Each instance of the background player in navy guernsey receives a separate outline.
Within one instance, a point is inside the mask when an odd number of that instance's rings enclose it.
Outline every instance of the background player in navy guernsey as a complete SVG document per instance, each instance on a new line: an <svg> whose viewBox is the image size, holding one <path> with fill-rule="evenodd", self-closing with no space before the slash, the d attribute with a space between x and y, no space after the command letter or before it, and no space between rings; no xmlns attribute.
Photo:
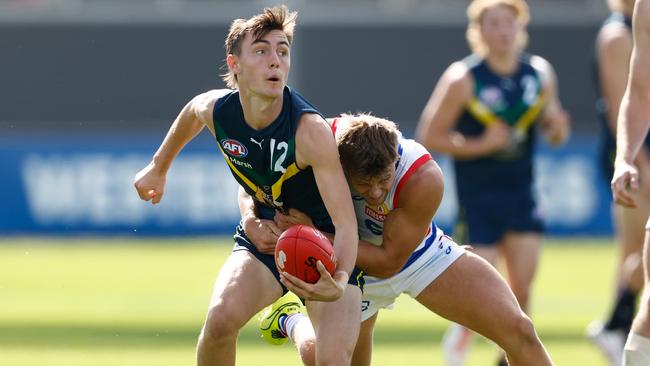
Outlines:
<svg viewBox="0 0 650 366"><path fill-rule="evenodd" d="M505 281L490 264L478 256L459 247L434 224L433 217L441 201L444 189L442 173L425 148L415 141L402 138L393 122L365 114L351 116L346 114L332 121L343 167L352 192L360 235L358 266L368 273L363 295L361 332L353 358L354 366L371 365L373 329L380 309L392 307L395 300L402 293L407 293L431 311L476 330L504 348L512 365L551 365L549 357L537 336L530 320L521 309ZM309 341L309 329L307 319L301 314L292 314L283 319L278 327L293 339L304 360L309 360L309 347L302 346ZM287 215L277 214L276 221L281 228L300 223L310 224L308 218L295 210L290 210ZM300 293L307 284L297 279L292 279L291 290Z"/></svg>
<svg viewBox="0 0 650 366"><path fill-rule="evenodd" d="M551 144L560 144L567 139L569 132L569 119L558 99L555 73L551 65L543 58L524 53L527 37L526 26L530 16L524 0L473 0L467 11L469 19L467 37L473 53L464 60L453 63L443 74L423 111L416 136L429 150L451 155L454 161L461 225L454 235L461 239L463 230L476 252L494 264L499 253L503 254L507 268L509 284L523 309L527 311L531 283L535 273L541 244L542 220L538 212L533 194L533 158L534 144L538 128ZM467 343L467 332L458 326L452 326L444 338L443 349L450 365L462 365Z"/></svg>
<svg viewBox="0 0 650 366"><path fill-rule="evenodd" d="M135 186L142 199L158 203L163 196L166 173L178 152L206 126L215 136L219 147L235 178L246 192L254 198L259 217L258 226L277 235L277 227L271 225L274 212L294 207L306 212L320 229L336 233L334 247L338 261L334 277L330 276L320 262L321 279L303 297L316 326L318 364L339 365L349 364L359 329L361 290L357 284L361 276L354 268L358 238L352 201L338 157L335 141L325 120L307 101L286 86L290 63L290 51L296 15L282 6L266 9L262 13L247 20L238 19L233 22L225 42L228 71L224 78L231 89L209 91L195 97L183 108L149 165L136 175ZM198 365L235 365L236 341L239 330L257 312L280 297L287 290L281 283L271 255L258 252L246 235L245 229L239 226L235 235L235 248L217 276L208 314L197 347Z"/></svg>
<svg viewBox="0 0 650 366"><path fill-rule="evenodd" d="M619 247L615 277L615 290L612 309L604 322L594 321L587 327L587 335L604 353L612 364L620 365L625 339L631 327L637 296L643 285L642 254L644 227L650 211L650 138L646 137L643 148L641 148L635 162L640 175L645 178L640 179L641 188L635 193L637 208L629 208L614 204L612 210L617 243ZM600 29L596 41L595 64L594 75L599 96L596 106L601 124L601 132L600 161L602 176L607 184L611 181L614 168L616 125L621 100L625 91L633 42L632 38L631 19L635 0L609 0L608 4L612 12Z"/></svg>
<svg viewBox="0 0 650 366"><path fill-rule="evenodd" d="M640 188L640 172L635 165L635 159L641 149L650 127L650 66L650 8L650 0L637 0L635 6L633 17L633 36L634 42L626 91L622 100L617 125L617 150L615 164L615 169L611 185L615 201L619 204L634 208L638 200L632 192ZM644 277L645 285L641 299L639 311L635 318L629 335L625 345L623 365L628 366L650 365L650 219L648 219L645 229L645 237L643 255Z"/></svg>

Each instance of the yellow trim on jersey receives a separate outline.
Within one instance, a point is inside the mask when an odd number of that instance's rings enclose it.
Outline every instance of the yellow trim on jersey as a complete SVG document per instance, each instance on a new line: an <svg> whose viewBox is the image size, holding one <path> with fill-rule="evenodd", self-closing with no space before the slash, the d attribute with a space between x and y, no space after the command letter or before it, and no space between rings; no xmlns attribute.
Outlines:
<svg viewBox="0 0 650 366"><path fill-rule="evenodd" d="M468 111L482 124L487 127L495 123L500 118L492 112L492 110L483 103L477 97L472 97L467 104ZM518 131L525 132L533 123L541 111L546 101L545 95L542 91L538 96L536 100L517 121L513 126L514 129Z"/></svg>
<svg viewBox="0 0 650 366"><path fill-rule="evenodd" d="M273 184L271 188L272 194L274 201L281 196L281 193L283 181L288 179L300 172L300 170L295 162L288 167L280 178Z"/></svg>
<svg viewBox="0 0 650 366"><path fill-rule="evenodd" d="M251 190L256 191L258 190L258 186L253 183L253 182L240 172L235 167L230 160L229 156L226 153L222 148L220 144L217 144L228 165L235 174L243 181L248 185Z"/></svg>
<svg viewBox="0 0 650 366"><path fill-rule="evenodd" d="M472 97L467 105L469 112L482 124L487 127L491 125L496 122L499 118L494 114L490 108L489 108L476 97Z"/></svg>
<svg viewBox="0 0 650 366"><path fill-rule="evenodd" d="M301 171L295 162L288 167L280 178L273 184L271 188L272 196L274 203L278 201L276 200L280 197L282 189L282 185L284 181L292 177ZM231 161L229 157L218 143L219 148L227 163L230 168L251 190L256 192L260 191L260 188L237 169Z"/></svg>
<svg viewBox="0 0 650 366"><path fill-rule="evenodd" d="M538 116L542 109L546 101L545 95L544 93L540 93L537 98L537 99L529 109L522 115L514 126L515 129L523 132L526 131L535 120Z"/></svg>

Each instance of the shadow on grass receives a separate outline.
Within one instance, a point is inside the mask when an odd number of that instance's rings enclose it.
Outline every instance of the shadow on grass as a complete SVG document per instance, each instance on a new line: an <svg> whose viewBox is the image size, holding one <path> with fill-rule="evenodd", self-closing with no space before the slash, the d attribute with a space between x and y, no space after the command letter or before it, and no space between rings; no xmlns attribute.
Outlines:
<svg viewBox="0 0 650 366"><path fill-rule="evenodd" d="M0 346L28 347L35 346L62 347L131 347L135 348L144 347L170 346L193 347L196 343L200 328L178 327L173 328L162 326L158 327L149 325L134 326L82 325L15 324L0 324ZM404 344L415 345L427 345L439 343L445 329L439 328L428 329L416 327L390 327L383 325L378 327L375 333L375 345L398 345ZM540 336L544 342L583 342L585 338L582 332L568 330L562 331L541 332ZM263 345L256 328L248 326L241 331L238 343L242 345Z"/></svg>

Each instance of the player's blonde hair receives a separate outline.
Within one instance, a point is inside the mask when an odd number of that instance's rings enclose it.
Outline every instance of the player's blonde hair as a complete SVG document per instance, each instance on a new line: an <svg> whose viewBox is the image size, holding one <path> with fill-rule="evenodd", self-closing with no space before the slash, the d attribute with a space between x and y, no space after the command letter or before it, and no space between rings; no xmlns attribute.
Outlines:
<svg viewBox="0 0 650 366"><path fill-rule="evenodd" d="M342 165L346 173L364 177L372 177L383 173L390 165L394 164L398 157L397 151L399 132L394 122L368 114L344 115L340 118L344 120L337 129L336 140Z"/></svg>
<svg viewBox="0 0 650 366"><path fill-rule="evenodd" d="M225 40L226 55L240 55L242 42L246 35L250 33L255 40L259 40L271 31L276 30L280 30L284 32L290 44L292 43L297 16L297 12L290 12L285 5L265 8L262 13L254 16L247 20L243 19L235 19L232 23L228 34ZM229 88L236 89L238 86L237 77L226 64L227 72L221 76Z"/></svg>
<svg viewBox="0 0 650 366"><path fill-rule="evenodd" d="M526 47L528 40L528 34L525 29L529 22L530 16L528 5L524 0L473 0L467 9L468 25L466 33L466 38L472 51L477 54L484 56L487 52L487 48L481 36L480 27L482 17L486 10L498 6L506 6L510 7L515 11L518 20L522 26L522 30L517 36L516 43L518 48L522 50Z"/></svg>

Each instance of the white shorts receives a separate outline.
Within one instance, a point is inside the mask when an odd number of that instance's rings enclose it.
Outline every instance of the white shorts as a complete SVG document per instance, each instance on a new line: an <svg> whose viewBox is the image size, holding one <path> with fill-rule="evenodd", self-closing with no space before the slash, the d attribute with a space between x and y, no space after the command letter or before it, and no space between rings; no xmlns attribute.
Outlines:
<svg viewBox="0 0 650 366"><path fill-rule="evenodd" d="M378 278L370 276L365 276L365 283L362 301L362 321L367 320L383 308L392 308L395 300L401 293L406 293L415 298L457 259L464 253L465 249L457 245L452 239L445 235L439 235L430 247L425 250L420 257L399 273L389 278Z"/></svg>
<svg viewBox="0 0 650 366"><path fill-rule="evenodd" d="M650 217L649 217L646 223L645 228L646 230L650 230Z"/></svg>

